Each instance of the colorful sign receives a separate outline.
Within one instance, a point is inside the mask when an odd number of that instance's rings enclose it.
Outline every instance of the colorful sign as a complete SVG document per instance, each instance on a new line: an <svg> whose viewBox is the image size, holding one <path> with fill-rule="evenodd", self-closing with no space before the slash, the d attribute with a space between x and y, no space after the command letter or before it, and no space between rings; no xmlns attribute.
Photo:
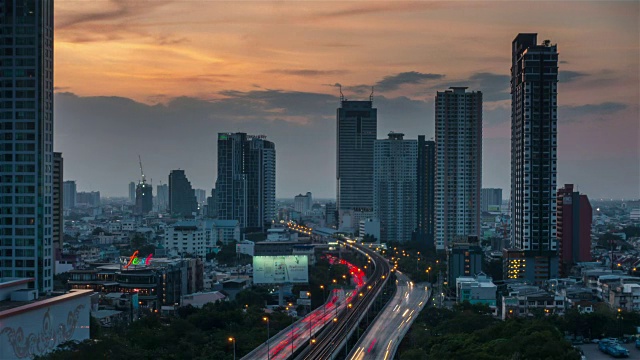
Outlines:
<svg viewBox="0 0 640 360"><path fill-rule="evenodd" d="M127 263L124 267L126 270L129 266L133 265L137 266L145 264L143 265L147 266L150 265L151 257L152 259L153 254L149 254L145 259L142 259L138 257L139 252L137 249L128 259L127 261L127 258L121 258L122 265L123 264Z"/></svg>

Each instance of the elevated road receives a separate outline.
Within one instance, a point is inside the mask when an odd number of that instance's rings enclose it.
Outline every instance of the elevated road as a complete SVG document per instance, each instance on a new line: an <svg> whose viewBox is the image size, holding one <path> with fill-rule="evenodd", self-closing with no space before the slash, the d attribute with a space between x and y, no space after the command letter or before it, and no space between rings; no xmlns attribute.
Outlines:
<svg viewBox="0 0 640 360"><path fill-rule="evenodd" d="M397 290L393 299L389 301L383 311L379 314L347 357L350 360L382 360L393 359L399 344L422 309L427 303L430 297L431 288L427 283L413 284L406 275L396 271Z"/></svg>
<svg viewBox="0 0 640 360"><path fill-rule="evenodd" d="M333 323L327 326L325 330L317 336L316 342L306 347L296 358L305 360L320 359L325 360L334 358L337 351L343 347L350 336L356 329L358 325L382 291L389 278L391 268L388 263L384 258L374 251L357 245L341 242L342 245L349 247L363 254L370 260L374 270L365 285L352 298L346 297L347 304L346 309L341 310Z"/></svg>

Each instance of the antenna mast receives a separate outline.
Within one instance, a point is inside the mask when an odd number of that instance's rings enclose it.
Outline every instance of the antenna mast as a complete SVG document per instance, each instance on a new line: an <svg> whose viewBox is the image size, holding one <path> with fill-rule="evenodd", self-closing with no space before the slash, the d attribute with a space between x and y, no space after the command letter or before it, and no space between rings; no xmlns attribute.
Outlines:
<svg viewBox="0 0 640 360"><path fill-rule="evenodd" d="M340 98L341 103L342 101L346 101L345 100L344 96L342 92L342 88L341 84L337 85L339 86Z"/></svg>
<svg viewBox="0 0 640 360"><path fill-rule="evenodd" d="M371 90L370 99L371 103L373 100L374 92L374 88L372 85Z"/></svg>

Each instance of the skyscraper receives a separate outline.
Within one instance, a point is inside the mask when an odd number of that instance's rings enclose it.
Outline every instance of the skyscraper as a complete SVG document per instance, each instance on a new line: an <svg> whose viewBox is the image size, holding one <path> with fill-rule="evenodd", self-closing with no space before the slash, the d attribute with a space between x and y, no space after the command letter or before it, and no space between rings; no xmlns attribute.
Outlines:
<svg viewBox="0 0 640 360"><path fill-rule="evenodd" d="M54 152L53 184L53 233L54 261L54 270L55 268L55 260L58 256L61 248L62 242L64 222L63 219L63 205L64 197L63 190L64 192L63 181L63 162L62 153L58 152Z"/></svg>
<svg viewBox="0 0 640 360"><path fill-rule="evenodd" d="M482 174L482 93L478 91L466 92L467 87L453 87L443 92L437 92L435 104L436 146L436 244L436 250L444 250L449 242L461 240L465 241L469 235L480 235L480 194Z"/></svg>
<svg viewBox="0 0 640 360"><path fill-rule="evenodd" d="M129 199L130 203L135 204L136 200L136 183L132 181L132 182L129 183Z"/></svg>
<svg viewBox="0 0 640 360"><path fill-rule="evenodd" d="M418 135L417 176L417 225L415 235L415 239L422 243L426 243L430 247L434 247L435 229L435 141L425 141L425 135Z"/></svg>
<svg viewBox="0 0 640 360"><path fill-rule="evenodd" d="M577 191L574 191L573 184L567 184L557 192L557 233L559 252L559 265L560 275L564 277L569 275L569 269L578 262L584 262L591 261L591 240L592 208L587 195L581 194Z"/></svg>
<svg viewBox="0 0 640 360"><path fill-rule="evenodd" d="M276 156L274 143L266 140L266 137L262 135L254 136L243 133L218 133L218 175L215 188L217 201L218 218L224 220L238 220L240 227L246 231L265 231L266 225L274 221L276 214L275 192L276 166Z"/></svg>
<svg viewBox="0 0 640 360"><path fill-rule="evenodd" d="M374 142L377 136L377 109L372 107L372 98L368 101L348 101L341 97L341 107L337 109L337 161L336 165L337 189L337 205L339 217L341 223L345 214L350 214L351 223L349 227L355 227L359 225L355 220L358 216L352 212L363 212L372 214L373 208L373 162Z"/></svg>
<svg viewBox="0 0 640 360"><path fill-rule="evenodd" d="M512 104L511 109L511 192L512 196L511 213L512 222L511 235L511 246L524 251L527 259L527 268L533 268L536 272L528 272L527 279L537 283L556 276L558 268L556 222L557 100L558 58L557 46L546 39L542 44L537 44L537 34L519 34L512 43L511 87Z"/></svg>
<svg viewBox="0 0 640 360"><path fill-rule="evenodd" d="M502 189L496 188L482 188L481 191L481 211L484 212L495 211L499 211L502 204Z"/></svg>
<svg viewBox="0 0 640 360"><path fill-rule="evenodd" d="M76 195L77 193L76 182L72 180L64 181L63 186L63 209L68 210L75 208L76 204Z"/></svg>
<svg viewBox="0 0 640 360"><path fill-rule="evenodd" d="M192 217L194 212L197 212L197 203L194 190L186 176L184 170L172 170L169 175L168 189L169 189L169 204L170 214L183 217Z"/></svg>
<svg viewBox="0 0 640 360"><path fill-rule="evenodd" d="M169 195L168 185L166 184L159 184L161 185L157 185L156 190L157 188L156 195L156 204L158 211L158 212L163 213L167 210L168 206L169 199Z"/></svg>
<svg viewBox="0 0 640 360"><path fill-rule="evenodd" d="M0 151L0 200L0 277L35 277L34 285L39 292L52 291L53 284L53 122L53 0L35 1L0 1L0 90L3 105L0 109L0 137L2 144Z"/></svg>
<svg viewBox="0 0 640 360"><path fill-rule="evenodd" d="M136 195L134 213L136 215L142 216L146 215L153 210L153 188L151 184L147 184L143 179L136 187Z"/></svg>
<svg viewBox="0 0 640 360"><path fill-rule="evenodd" d="M388 139L376 140L374 144L374 214L380 221L380 242L394 241L405 242L410 241L417 224L417 199L415 195L417 187L417 140L403 140L404 133L388 133Z"/></svg>

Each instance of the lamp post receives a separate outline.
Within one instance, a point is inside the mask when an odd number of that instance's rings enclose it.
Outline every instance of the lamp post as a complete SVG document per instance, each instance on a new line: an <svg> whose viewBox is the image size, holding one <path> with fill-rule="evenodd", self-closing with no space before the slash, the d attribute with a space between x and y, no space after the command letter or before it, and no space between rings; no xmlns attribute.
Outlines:
<svg viewBox="0 0 640 360"><path fill-rule="evenodd" d="M320 285L320 287L323 291L323 302L324 300L323 307L323 325L324 323L324 319L326 316L326 302L325 287L324 285Z"/></svg>
<svg viewBox="0 0 640 360"><path fill-rule="evenodd" d="M236 339L233 337L229 337L229 341L233 343L233 350L234 360L236 360Z"/></svg>
<svg viewBox="0 0 640 360"><path fill-rule="evenodd" d="M267 342L267 346L268 360L270 360L270 343L269 345L270 339L270 335L269 318L267 317L263 317L263 321L266 321L267 327L268 337Z"/></svg>

